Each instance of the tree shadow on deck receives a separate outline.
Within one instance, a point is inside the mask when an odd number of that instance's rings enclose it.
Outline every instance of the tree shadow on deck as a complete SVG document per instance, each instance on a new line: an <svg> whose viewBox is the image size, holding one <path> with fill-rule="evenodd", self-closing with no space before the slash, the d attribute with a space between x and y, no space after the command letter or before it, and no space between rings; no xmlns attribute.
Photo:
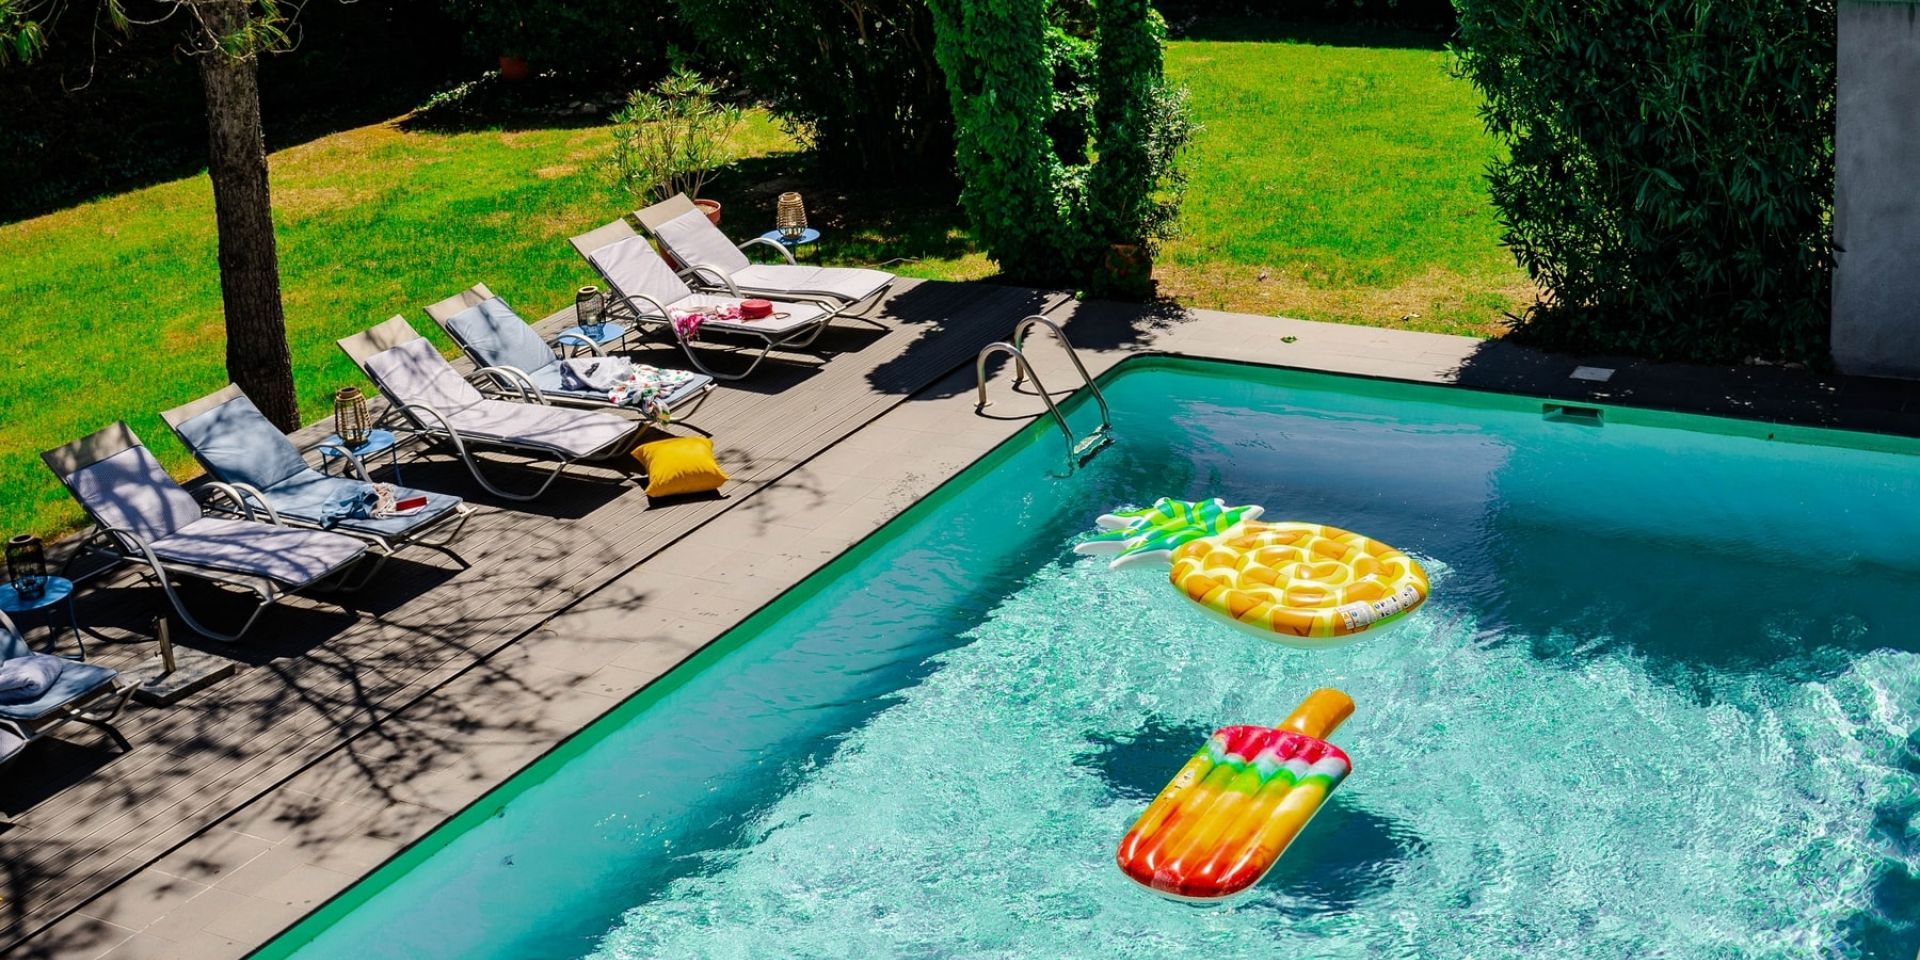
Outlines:
<svg viewBox="0 0 1920 960"><path fill-rule="evenodd" d="M361 592L293 598L268 613L244 643L226 646L176 630L180 644L243 660L250 667L168 709L131 707L120 723L135 748L125 755L76 727L34 745L0 777L0 810L21 819L7 834L8 855L0 887L0 950L214 824L238 818L263 791L322 757L344 758L349 775L336 785L341 805L327 798L305 843L322 844L357 826L337 822L344 810L360 817L393 805L430 823L453 811L433 793L408 790L421 777L449 777L487 783L500 772L478 766L488 754L474 743L553 743L585 722L580 699L554 694L580 686L634 636L602 637L576 661L536 663L498 653L537 621L566 609L609 608L615 622L635 621L646 596L580 596L578 577L609 562L624 569L629 553L622 531L590 523L556 523L544 515L491 513L475 520L461 546L473 566L391 559L376 582ZM139 638L166 604L154 589L116 586L88 595L88 622L124 624ZM64 956L105 947L98 924L68 923L20 948L22 956ZM152 653L152 644L124 640L100 647L95 660L124 670ZM456 674L485 692L468 700L434 695L435 689ZM275 808L276 832L299 834L300 810Z"/></svg>

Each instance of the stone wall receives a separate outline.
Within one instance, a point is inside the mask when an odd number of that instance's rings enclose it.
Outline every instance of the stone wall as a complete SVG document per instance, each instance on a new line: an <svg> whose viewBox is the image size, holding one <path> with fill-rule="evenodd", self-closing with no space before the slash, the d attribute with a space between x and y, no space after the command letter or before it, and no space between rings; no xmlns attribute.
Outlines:
<svg viewBox="0 0 1920 960"><path fill-rule="evenodd" d="M1849 373L1920 379L1920 4L1844 0L1839 4L1838 71L1834 228L1837 262L1832 295L1832 351L1837 367Z"/></svg>

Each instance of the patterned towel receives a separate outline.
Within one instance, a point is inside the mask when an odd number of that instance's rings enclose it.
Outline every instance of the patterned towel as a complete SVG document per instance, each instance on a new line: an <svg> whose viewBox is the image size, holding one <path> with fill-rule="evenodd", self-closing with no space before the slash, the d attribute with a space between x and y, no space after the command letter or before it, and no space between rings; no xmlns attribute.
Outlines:
<svg viewBox="0 0 1920 960"><path fill-rule="evenodd" d="M611 404L636 408L657 419L665 420L671 415L664 399L696 378L694 373L679 370L659 368L614 357L575 358L563 361L563 385L569 389L604 393Z"/></svg>

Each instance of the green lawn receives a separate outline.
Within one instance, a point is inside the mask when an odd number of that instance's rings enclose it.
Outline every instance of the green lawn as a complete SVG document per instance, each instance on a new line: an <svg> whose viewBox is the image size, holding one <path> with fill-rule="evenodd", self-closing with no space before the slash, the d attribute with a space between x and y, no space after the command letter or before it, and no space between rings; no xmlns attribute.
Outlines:
<svg viewBox="0 0 1920 960"><path fill-rule="evenodd" d="M1192 155L1193 176L1182 238L1170 243L1157 270L1162 289L1190 305L1465 332L1494 332L1499 315L1527 295L1524 280L1501 249L1479 176L1494 148L1478 128L1471 89L1445 75L1443 55L1434 49L1323 44L1259 36L1251 26L1233 23L1212 32L1243 39L1174 42L1168 70L1191 86L1204 133ZM351 130L274 154L272 164L287 317L303 413L324 416L332 390L357 378L332 341L399 312L427 330L420 306L483 280L531 316L558 309L589 276L563 238L606 221L627 207L607 190L597 168L610 143L604 126L442 132L385 124ZM210 191L202 176L129 192L0 228L0 359L10 369L0 388L0 531L69 529L80 519L36 454L122 417L182 476L193 468L155 413L226 383ZM779 189L801 189L832 239L822 257L866 262L905 256L893 269L906 275L958 279L990 277L994 267L972 247L953 207L896 187L834 187L818 178L796 146L766 117L755 114L737 137L744 160L708 191L728 205L726 224L737 236L759 231Z"/></svg>
<svg viewBox="0 0 1920 960"><path fill-rule="evenodd" d="M1360 39L1378 42L1382 33L1348 28L1274 29L1252 21L1214 21L1170 50L1168 73L1191 90L1194 110L1205 127L1191 154L1191 178L1178 237L1166 245L1156 269L1162 291L1191 306L1478 335L1500 333L1502 314L1531 300L1533 288L1498 240L1499 228L1486 194L1483 172L1498 150L1476 120L1477 95L1470 85L1446 75L1446 55L1423 34L1396 36L1406 47L1352 45Z"/></svg>

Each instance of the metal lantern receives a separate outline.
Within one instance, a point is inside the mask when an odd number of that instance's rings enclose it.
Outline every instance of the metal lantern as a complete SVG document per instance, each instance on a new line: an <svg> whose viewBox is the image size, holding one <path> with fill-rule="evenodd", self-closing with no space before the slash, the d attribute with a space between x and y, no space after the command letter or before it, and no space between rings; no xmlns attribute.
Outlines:
<svg viewBox="0 0 1920 960"><path fill-rule="evenodd" d="M366 398L358 388L348 387L339 389L334 396L333 406L336 432L348 448L356 448L366 443L370 437L371 423Z"/></svg>
<svg viewBox="0 0 1920 960"><path fill-rule="evenodd" d="M5 552L9 582L18 596L23 599L36 599L45 594L47 579L47 569L43 542L37 536L23 534L12 537L7 543Z"/></svg>
<svg viewBox="0 0 1920 960"><path fill-rule="evenodd" d="M776 228L782 236L789 240L797 240L804 234L808 227L806 215L801 196L798 192L783 192L778 198L776 212Z"/></svg>
<svg viewBox="0 0 1920 960"><path fill-rule="evenodd" d="M607 302L604 294L597 286L588 285L578 288L575 305L576 325L590 332L596 332L606 321Z"/></svg>

